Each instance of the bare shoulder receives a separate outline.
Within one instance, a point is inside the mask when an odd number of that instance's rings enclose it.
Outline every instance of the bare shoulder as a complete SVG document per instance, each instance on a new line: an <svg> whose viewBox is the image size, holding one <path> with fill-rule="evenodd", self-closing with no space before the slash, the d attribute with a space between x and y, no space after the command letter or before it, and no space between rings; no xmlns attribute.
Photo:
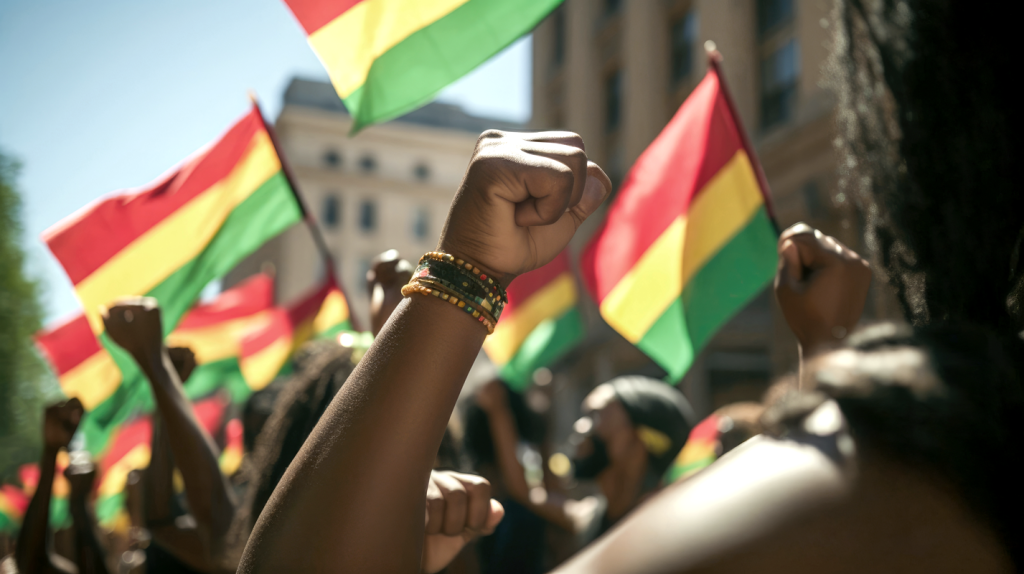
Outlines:
<svg viewBox="0 0 1024 574"><path fill-rule="evenodd" d="M935 477L886 460L858 457L856 469L809 442L755 437L690 480L670 486L565 565L559 572L615 573L784 571L791 574L802 572L926 571L933 572L1009 572L1009 561L991 531L979 523L950 488Z"/></svg>

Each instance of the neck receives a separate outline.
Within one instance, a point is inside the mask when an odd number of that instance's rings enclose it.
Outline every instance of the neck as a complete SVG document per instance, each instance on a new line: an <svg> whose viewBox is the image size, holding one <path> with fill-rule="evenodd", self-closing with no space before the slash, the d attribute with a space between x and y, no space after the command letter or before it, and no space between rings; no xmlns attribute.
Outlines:
<svg viewBox="0 0 1024 574"><path fill-rule="evenodd" d="M635 507L640 501L643 495L643 482L648 468L647 453L642 450L632 452L629 459L619 464L612 464L598 479L599 486L608 501L607 514L608 518L614 521L619 519Z"/></svg>

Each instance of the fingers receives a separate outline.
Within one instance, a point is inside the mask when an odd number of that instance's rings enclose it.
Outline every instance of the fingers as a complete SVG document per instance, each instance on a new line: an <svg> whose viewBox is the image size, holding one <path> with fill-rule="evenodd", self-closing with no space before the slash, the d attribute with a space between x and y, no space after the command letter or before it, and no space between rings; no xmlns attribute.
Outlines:
<svg viewBox="0 0 1024 574"><path fill-rule="evenodd" d="M482 535L489 535L493 533L498 525L504 517L505 511L500 502L494 499L490 499L489 502L488 515L482 531Z"/></svg>
<svg viewBox="0 0 1024 574"><path fill-rule="evenodd" d="M431 477L428 483L426 502L426 516L425 533L429 535L440 534L443 525L445 511L444 496L435 481L435 477L438 473L432 472Z"/></svg>
<svg viewBox="0 0 1024 574"><path fill-rule="evenodd" d="M522 227L551 224L564 214L566 210L577 204L583 196L587 178L587 156L583 150L573 146L543 142L519 143L520 149L516 155L523 159L523 163L538 165L544 169L530 171L523 175L527 195L516 203L515 223ZM541 157L552 161L545 162L536 161Z"/></svg>
<svg viewBox="0 0 1024 574"><path fill-rule="evenodd" d="M427 535L436 534L443 534L447 536L457 536L467 531L474 535L483 532L492 521L495 526L500 517L495 519L490 497L490 485L487 480L479 476L450 472L434 471L431 475L427 492L427 511L425 531Z"/></svg>

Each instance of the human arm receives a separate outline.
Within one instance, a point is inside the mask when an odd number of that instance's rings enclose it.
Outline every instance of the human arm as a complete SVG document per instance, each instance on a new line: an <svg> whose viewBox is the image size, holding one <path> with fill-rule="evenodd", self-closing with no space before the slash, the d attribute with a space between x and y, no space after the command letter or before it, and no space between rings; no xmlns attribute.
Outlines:
<svg viewBox="0 0 1024 574"><path fill-rule="evenodd" d="M167 348L163 346L160 310L153 298L142 298L122 302L104 311L104 322L108 335L132 355L149 381L169 443L173 462L181 472L190 511L195 520L205 559L212 561L224 552L225 537L234 516L234 503L229 484L219 469L215 444L195 418L191 404L184 394L182 384ZM153 537L158 538L158 531L154 528Z"/></svg>
<svg viewBox="0 0 1024 574"><path fill-rule="evenodd" d="M573 531L575 524L566 508L564 498L545 490L542 497L531 498L530 488L526 480L524 469L517 456L519 437L513 415L508 403L507 390L499 381L492 381L481 387L476 396L477 404L486 412L494 449L495 457L506 490L511 498L546 520L566 530Z"/></svg>
<svg viewBox="0 0 1024 574"><path fill-rule="evenodd" d="M96 520L87 508L88 497L92 491L96 473L95 467L90 463L73 463L65 469L65 475L70 485L69 508L73 521L75 556L79 574L107 574L106 551L100 543L96 533Z"/></svg>
<svg viewBox="0 0 1024 574"><path fill-rule="evenodd" d="M47 407L44 414L43 434L44 438L44 447L40 462L40 475L35 492L25 513L15 548L15 558L19 571L23 574L65 571L55 564L49 546L49 515L52 496L52 486L55 474L57 453L69 444L85 410L77 398L72 398L65 402Z"/></svg>
<svg viewBox="0 0 1024 574"><path fill-rule="evenodd" d="M466 314L434 297L414 296L403 301L333 401L272 495L250 537L238 572L273 572L288 568L310 572L382 571L414 572L420 569L424 539L423 521L427 483L435 455L461 387L487 331ZM455 197L438 248L466 259L506 286L509 280L554 259L586 217L596 209L611 188L607 178L595 164L588 165L579 137L564 133L506 134L487 132L480 138L462 186Z"/></svg>
<svg viewBox="0 0 1024 574"><path fill-rule="evenodd" d="M798 340L801 361L835 346L855 328L863 311L872 275L869 263L838 241L803 223L798 223L785 230L778 241L779 265L775 280L775 294L788 325Z"/></svg>

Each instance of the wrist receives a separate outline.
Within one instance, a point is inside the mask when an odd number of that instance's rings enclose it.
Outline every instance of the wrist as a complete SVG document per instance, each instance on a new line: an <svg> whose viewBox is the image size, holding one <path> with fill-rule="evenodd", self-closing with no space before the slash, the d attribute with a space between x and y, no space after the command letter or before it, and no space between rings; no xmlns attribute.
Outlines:
<svg viewBox="0 0 1024 574"><path fill-rule="evenodd" d="M472 250L462 249L457 243L448 241L442 237L438 247L438 251L450 254L462 259L472 264L500 284L501 288L507 288L511 281L515 279L516 275L500 272L480 262L479 259L472 254Z"/></svg>

